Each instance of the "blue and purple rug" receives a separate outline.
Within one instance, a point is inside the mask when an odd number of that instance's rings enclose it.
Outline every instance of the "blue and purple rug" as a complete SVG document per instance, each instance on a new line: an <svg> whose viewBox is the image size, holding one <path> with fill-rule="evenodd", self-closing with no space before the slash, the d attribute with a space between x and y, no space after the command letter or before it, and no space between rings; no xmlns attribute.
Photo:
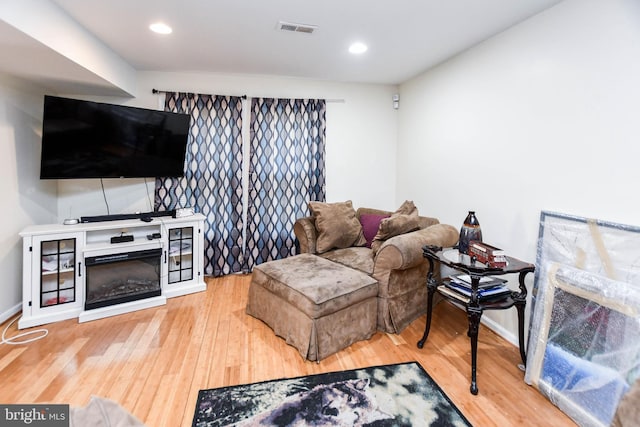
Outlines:
<svg viewBox="0 0 640 427"><path fill-rule="evenodd" d="M192 427L235 426L349 426L472 426L469 422L421 366L414 362L315 375L205 390L200 390Z"/></svg>

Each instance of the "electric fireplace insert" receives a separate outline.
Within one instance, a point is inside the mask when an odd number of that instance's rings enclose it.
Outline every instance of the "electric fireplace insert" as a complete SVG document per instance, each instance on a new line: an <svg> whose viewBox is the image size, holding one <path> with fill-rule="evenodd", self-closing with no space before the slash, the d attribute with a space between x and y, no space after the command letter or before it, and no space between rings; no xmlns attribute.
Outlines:
<svg viewBox="0 0 640 427"><path fill-rule="evenodd" d="M162 249L155 249L90 257L85 258L86 272L86 288L85 309L89 310L157 296L161 296L160 274Z"/></svg>

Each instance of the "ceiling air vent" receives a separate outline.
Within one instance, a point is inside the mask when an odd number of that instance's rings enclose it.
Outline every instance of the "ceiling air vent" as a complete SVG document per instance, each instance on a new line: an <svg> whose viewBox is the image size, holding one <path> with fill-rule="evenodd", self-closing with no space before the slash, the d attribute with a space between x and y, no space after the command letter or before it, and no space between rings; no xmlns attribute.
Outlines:
<svg viewBox="0 0 640 427"><path fill-rule="evenodd" d="M313 25L302 24L280 21L278 24L278 29L284 31L312 34L318 27Z"/></svg>

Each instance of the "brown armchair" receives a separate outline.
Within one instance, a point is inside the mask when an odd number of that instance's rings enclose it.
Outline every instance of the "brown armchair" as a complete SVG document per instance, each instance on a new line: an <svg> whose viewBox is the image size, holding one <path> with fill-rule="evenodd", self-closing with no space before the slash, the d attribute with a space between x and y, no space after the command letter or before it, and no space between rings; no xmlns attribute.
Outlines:
<svg viewBox="0 0 640 427"><path fill-rule="evenodd" d="M384 241L376 252L366 247L354 247L330 250L321 254L316 253L317 232L313 217L305 217L297 220L294 226L294 232L299 242L300 253L312 253L341 264L361 271L375 278L379 282L377 312L377 324L378 330L390 333L399 333L421 315L426 313L427 290L426 281L429 265L422 255L422 246L433 245L445 247L455 245L458 239L459 231L450 225L440 224L436 218L420 217L420 226L418 230L392 237ZM357 217L365 213L390 215L393 213L369 208L359 208L356 213ZM434 273L439 275L439 268Z"/></svg>

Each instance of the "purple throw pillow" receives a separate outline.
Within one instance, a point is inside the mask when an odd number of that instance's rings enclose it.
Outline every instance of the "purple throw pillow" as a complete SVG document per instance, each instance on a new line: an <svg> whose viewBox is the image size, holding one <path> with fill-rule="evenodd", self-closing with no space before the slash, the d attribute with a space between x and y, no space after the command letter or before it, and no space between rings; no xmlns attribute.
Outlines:
<svg viewBox="0 0 640 427"><path fill-rule="evenodd" d="M391 215L367 214L360 214L360 222L362 226L364 236L366 240L366 247L371 248L372 242L378 231L380 224L382 220L389 217Z"/></svg>

